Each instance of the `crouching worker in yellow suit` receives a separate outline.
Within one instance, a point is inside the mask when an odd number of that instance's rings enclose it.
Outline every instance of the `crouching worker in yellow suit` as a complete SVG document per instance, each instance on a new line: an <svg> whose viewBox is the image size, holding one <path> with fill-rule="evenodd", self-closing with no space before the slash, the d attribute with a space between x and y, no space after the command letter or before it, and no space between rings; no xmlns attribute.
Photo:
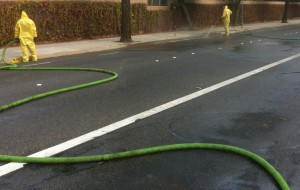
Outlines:
<svg viewBox="0 0 300 190"><path fill-rule="evenodd" d="M15 39L17 39L20 41L20 45L22 50L22 61L24 62L28 62L29 60L28 49L30 53L32 61L37 61L37 58L35 45L34 38L38 37L37 36L36 28L35 24L28 16L23 10L21 16L21 19L18 20L15 27Z"/></svg>
<svg viewBox="0 0 300 190"><path fill-rule="evenodd" d="M223 19L224 26L225 32L225 36L229 36L229 28L230 20L230 16L232 13L230 9L229 10L227 5L225 6L224 7L223 13L221 18Z"/></svg>

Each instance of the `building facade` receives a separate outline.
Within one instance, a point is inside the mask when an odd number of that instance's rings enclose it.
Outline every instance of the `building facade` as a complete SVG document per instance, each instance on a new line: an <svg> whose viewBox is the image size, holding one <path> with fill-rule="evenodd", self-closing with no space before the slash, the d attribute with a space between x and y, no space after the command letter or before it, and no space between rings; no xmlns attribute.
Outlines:
<svg viewBox="0 0 300 190"><path fill-rule="evenodd" d="M20 17L21 11L25 10L31 19L35 21L38 32L38 42L52 42L99 38L118 36L120 35L121 16L121 0L25 0L0 0L0 37L0 45L2 46L13 39L13 32L15 23ZM227 4L233 12L232 23L236 25L240 25L250 23L281 20L283 15L285 2L281 0L242 0L239 6L230 2L233 0L130 0L131 6L131 17L130 22L131 30L133 35L148 33L162 32L185 29L193 27L193 29L209 27L216 23L220 18L224 5ZM300 0L290 1L288 19L300 18Z"/></svg>

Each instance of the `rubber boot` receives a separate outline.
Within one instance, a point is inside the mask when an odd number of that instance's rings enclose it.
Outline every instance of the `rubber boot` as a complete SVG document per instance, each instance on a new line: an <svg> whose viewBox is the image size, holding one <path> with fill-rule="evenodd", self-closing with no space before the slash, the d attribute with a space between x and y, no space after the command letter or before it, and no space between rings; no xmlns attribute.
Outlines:
<svg viewBox="0 0 300 190"><path fill-rule="evenodd" d="M22 57L17 57L19 58L12 58L11 61L12 63L17 64L21 62L22 62Z"/></svg>

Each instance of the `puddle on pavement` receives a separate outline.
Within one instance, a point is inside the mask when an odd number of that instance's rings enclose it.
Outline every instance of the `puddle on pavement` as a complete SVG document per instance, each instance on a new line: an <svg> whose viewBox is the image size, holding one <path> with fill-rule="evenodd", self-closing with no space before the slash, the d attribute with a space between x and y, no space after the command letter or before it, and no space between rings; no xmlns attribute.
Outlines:
<svg viewBox="0 0 300 190"><path fill-rule="evenodd" d="M221 134L228 136L237 136L241 138L251 138L264 137L267 133L271 133L274 132L276 127L280 124L288 119L268 112L266 113L245 113L237 118L233 120L233 126L229 129L222 129L220 130Z"/></svg>
<svg viewBox="0 0 300 190"><path fill-rule="evenodd" d="M226 143L230 142L233 138L244 139L250 138L252 139L261 138L265 138L266 135L270 133L274 133L276 128L283 122L287 121L287 118L267 112L250 113L226 112L218 113L210 113L192 114L182 118L172 121L169 125L169 129L174 137L183 140L192 142L207 141L213 141L219 143Z"/></svg>
<svg viewBox="0 0 300 190"><path fill-rule="evenodd" d="M253 50L256 49L254 47L248 44L240 44L236 46L234 46L232 51L236 53L241 53Z"/></svg>
<svg viewBox="0 0 300 190"><path fill-rule="evenodd" d="M299 71L292 72L288 73L283 73L278 75L277 78L282 81L289 83L287 84L295 85L299 86L300 76L300 68Z"/></svg>

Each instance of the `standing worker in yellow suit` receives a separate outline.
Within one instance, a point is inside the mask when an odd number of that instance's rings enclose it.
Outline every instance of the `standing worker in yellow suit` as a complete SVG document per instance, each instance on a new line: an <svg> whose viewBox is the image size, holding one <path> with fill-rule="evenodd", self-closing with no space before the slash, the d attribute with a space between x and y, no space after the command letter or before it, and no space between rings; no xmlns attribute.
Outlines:
<svg viewBox="0 0 300 190"><path fill-rule="evenodd" d="M230 16L232 13L230 9L229 10L227 5L225 6L224 7L223 13L221 18L223 19L224 26L225 32L225 36L229 36L229 28L230 20Z"/></svg>
<svg viewBox="0 0 300 190"><path fill-rule="evenodd" d="M28 62L29 60L28 49L31 54L32 61L37 61L37 58L35 45L34 38L38 37L37 36L36 28L35 24L28 16L23 10L21 16L21 19L18 20L15 27L15 39L17 39L20 41L20 45L22 50L22 61L24 62Z"/></svg>

